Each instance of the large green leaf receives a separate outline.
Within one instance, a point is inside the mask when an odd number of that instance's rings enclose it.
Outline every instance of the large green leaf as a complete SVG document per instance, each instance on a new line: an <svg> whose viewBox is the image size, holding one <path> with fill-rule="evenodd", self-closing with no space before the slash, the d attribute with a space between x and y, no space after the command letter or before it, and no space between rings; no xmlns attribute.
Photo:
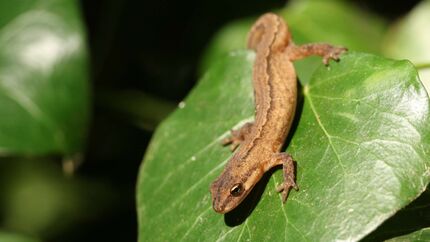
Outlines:
<svg viewBox="0 0 430 242"><path fill-rule="evenodd" d="M2 158L0 162L0 200L1 228L7 231L13 231L37 236L47 241L58 241L52 238L60 238L62 233L69 231L74 224L88 223L96 217L107 213L118 200L113 186L102 182L81 177L65 177L63 171L56 161L44 158L40 159ZM5 241L0 235L0 242Z"/></svg>
<svg viewBox="0 0 430 242"><path fill-rule="evenodd" d="M252 63L255 57L251 52L241 51L232 53L214 64L187 98L179 110L175 112L158 128L148 149L140 172L137 191L137 202L139 222L139 242L154 238L160 241L180 240L185 241L247 240L260 241L312 241L359 240L423 192L429 181L428 165L430 120L428 97L417 77L416 69L407 61L395 61L372 55L352 52L344 55L339 63L331 63L329 67L321 66L316 70L309 85L303 87L303 103L299 107L288 150L297 162L297 181L301 190L292 192L284 205L275 189L282 177L280 169L264 178L245 201L243 206L224 216L212 211L209 185L220 173L231 153L218 143L228 135L230 129L252 119L254 110L251 82Z"/></svg>
<svg viewBox="0 0 430 242"><path fill-rule="evenodd" d="M0 116L0 155L11 154L44 154L50 152L67 154L79 151L82 147L88 121L89 101L87 56L84 35L77 1L73 0L58 1L42 0L28 0L24 1L0 1Z"/></svg>

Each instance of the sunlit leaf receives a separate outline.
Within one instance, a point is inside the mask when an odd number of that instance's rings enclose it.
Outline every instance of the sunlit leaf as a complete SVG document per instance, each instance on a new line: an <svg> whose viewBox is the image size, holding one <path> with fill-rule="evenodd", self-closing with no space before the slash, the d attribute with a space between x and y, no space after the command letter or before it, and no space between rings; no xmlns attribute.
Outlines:
<svg viewBox="0 0 430 242"><path fill-rule="evenodd" d="M310 241L359 240L371 232L387 219L422 193L429 181L428 166L430 122L429 117L429 100L412 64L407 61L395 61L372 55L353 52L343 55L339 63L331 63L329 67L320 66L313 75L309 84L303 87L302 103L299 107L288 150L297 162L297 181L301 190L292 192L284 205L274 187L282 180L282 172L278 170L263 179L244 203L256 208L251 210L244 206L224 216L212 211L209 185L220 173L231 153L220 145L220 141L229 134L229 130L253 118L254 109L251 82L251 73L254 56L251 52L233 52L215 63L187 98L182 108L173 113L157 130L148 149L140 171L137 191L139 224L139 242L154 238L163 241L175 240L190 241L229 241L236 240L271 241Z"/></svg>

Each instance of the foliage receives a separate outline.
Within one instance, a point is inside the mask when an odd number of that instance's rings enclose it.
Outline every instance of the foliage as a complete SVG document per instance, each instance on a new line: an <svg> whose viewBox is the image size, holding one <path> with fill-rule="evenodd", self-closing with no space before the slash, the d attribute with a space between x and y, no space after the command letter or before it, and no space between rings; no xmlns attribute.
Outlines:
<svg viewBox="0 0 430 242"><path fill-rule="evenodd" d="M89 111L88 63L85 39L80 14L75 1L61 1L36 0L32 1L20 1L10 5L8 1L1 1L0 6L0 69L0 112L3 116L0 120L0 151L2 155L9 154L39 154L56 153L69 155L81 150L85 142L86 129L88 124Z"/></svg>
<svg viewBox="0 0 430 242"><path fill-rule="evenodd" d="M228 52L242 47L252 20L240 20L221 30L206 52L201 69L207 71L185 101L185 107L174 112L157 130L148 149L140 171L138 186L139 242L157 237L161 240L179 239L183 241L197 240L212 241L250 240L257 241L307 241L360 240L370 235L385 239L392 228L382 224L415 199L424 191L428 183L429 122L428 95L420 81L416 69L409 61L396 61L358 52L354 50L382 53L388 46L382 46L384 24L376 17L366 14L344 2L294 1L279 13L287 19L296 42L324 41L348 46L351 53L343 55L340 62L324 67L315 59L296 64L300 80L303 85L301 104L287 149L297 161L299 191L291 193L286 204L282 204L280 197L275 191L275 187L282 179L279 169L264 177L244 204L232 212L223 216L212 211L208 187L221 171L231 154L218 143L234 128L253 118L252 90L250 86L253 53L241 51ZM389 234L393 236L400 234L401 229Z"/></svg>

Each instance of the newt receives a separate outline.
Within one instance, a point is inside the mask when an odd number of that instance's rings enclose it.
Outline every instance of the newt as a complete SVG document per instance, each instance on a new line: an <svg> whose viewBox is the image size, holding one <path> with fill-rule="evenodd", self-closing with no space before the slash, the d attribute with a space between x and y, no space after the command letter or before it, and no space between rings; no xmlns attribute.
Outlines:
<svg viewBox="0 0 430 242"><path fill-rule="evenodd" d="M338 61L341 54L347 50L346 48L338 47L323 43L318 43L299 45L295 45L288 27L285 21L277 15L272 13L266 13L259 18L252 27L249 33L247 47L256 53L253 69L253 82L255 109L255 119L253 123L247 123L237 130L231 131L231 136L223 141L223 145L229 145L232 151L237 150L229 160L221 174L210 186L212 196L213 208L216 212L224 214L234 209L241 203L267 171L273 167L283 165L283 183L277 187L278 192L282 192L282 201L286 201L291 188L298 189L295 179L295 165L291 155L281 150L291 127L297 104L297 76L292 62L313 55L322 56L324 65L328 65L330 59Z"/></svg>

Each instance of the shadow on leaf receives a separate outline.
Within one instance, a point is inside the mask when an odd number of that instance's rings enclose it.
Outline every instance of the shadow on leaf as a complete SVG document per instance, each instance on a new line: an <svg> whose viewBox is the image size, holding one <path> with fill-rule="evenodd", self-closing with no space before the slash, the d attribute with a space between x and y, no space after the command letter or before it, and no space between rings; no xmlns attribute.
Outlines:
<svg viewBox="0 0 430 242"><path fill-rule="evenodd" d="M261 180L256 184L252 190L244 200L233 210L225 214L224 219L227 226L234 227L239 225L243 223L249 216L255 208L258 203L261 199L261 197L266 187L269 180L273 173L274 173L275 169L272 169L265 173ZM274 168L279 169L278 166Z"/></svg>

